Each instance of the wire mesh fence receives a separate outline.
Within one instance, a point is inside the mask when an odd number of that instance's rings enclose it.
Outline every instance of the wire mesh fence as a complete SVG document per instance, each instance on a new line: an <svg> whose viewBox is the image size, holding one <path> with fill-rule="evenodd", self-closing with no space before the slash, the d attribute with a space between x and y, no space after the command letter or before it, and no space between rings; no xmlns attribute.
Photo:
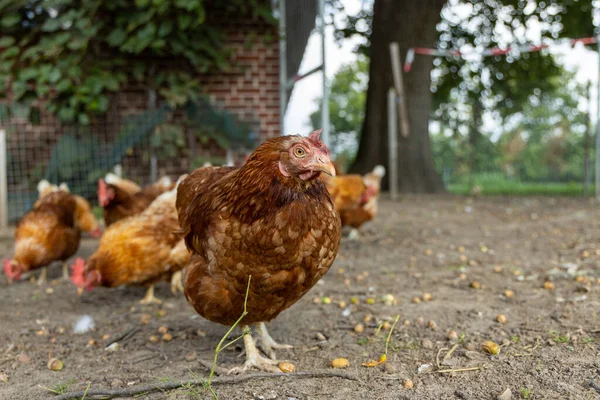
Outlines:
<svg viewBox="0 0 600 400"><path fill-rule="evenodd" d="M165 107L148 110L120 118L104 118L88 126L74 125L64 125L37 109L18 104L0 106L0 128L6 131L7 163L8 221L15 224L37 199L37 184L44 178L54 184L67 183L71 191L83 196L96 205L97 180L109 172L114 172L143 186L162 176L176 177L208 162L214 164L239 163L256 144L258 137L258 121L254 124L240 124L234 116L205 102L187 105L184 109L174 112Z"/></svg>

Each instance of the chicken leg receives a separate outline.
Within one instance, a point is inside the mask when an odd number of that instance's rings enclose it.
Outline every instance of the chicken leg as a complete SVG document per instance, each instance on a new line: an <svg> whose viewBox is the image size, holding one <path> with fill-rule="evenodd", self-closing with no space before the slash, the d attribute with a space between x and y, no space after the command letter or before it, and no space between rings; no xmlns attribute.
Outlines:
<svg viewBox="0 0 600 400"><path fill-rule="evenodd" d="M293 349L293 345L284 344L280 344L275 341L269 334L266 327L265 322L261 322L256 325L258 336L255 342L260 342L260 345L265 353L273 360L276 360L276 355L274 351L276 349Z"/></svg>
<svg viewBox="0 0 600 400"><path fill-rule="evenodd" d="M138 302L143 305L154 304L160 304L163 302L162 301L154 296L154 285L150 285L146 293L145 297L141 300Z"/></svg>
<svg viewBox="0 0 600 400"><path fill-rule="evenodd" d="M174 296L178 291L179 291L183 293L184 292L184 288L182 282L183 275L182 271L178 271L178 272L173 273L171 279L171 291Z"/></svg>
<svg viewBox="0 0 600 400"><path fill-rule="evenodd" d="M46 283L47 279L47 268L45 267L44 266L41 270L41 272L37 282L37 284L41 286L42 285Z"/></svg>
<svg viewBox="0 0 600 400"><path fill-rule="evenodd" d="M256 346L255 342L250 333L248 333L243 336L246 356L246 361L242 366L231 369L227 374L240 374L252 368L256 368L263 371L270 372L280 372L279 368L277 367L278 361L264 357L260 354ZM242 332L249 332L249 326L242 326Z"/></svg>
<svg viewBox="0 0 600 400"><path fill-rule="evenodd" d="M69 268L68 263L64 262L63 261L62 268L62 274L63 280L68 280L70 279L69 272Z"/></svg>

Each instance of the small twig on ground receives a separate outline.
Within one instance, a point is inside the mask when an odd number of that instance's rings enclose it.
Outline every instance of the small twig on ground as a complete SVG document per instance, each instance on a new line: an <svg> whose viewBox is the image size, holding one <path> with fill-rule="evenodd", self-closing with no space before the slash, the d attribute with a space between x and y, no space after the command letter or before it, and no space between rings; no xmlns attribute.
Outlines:
<svg viewBox="0 0 600 400"><path fill-rule="evenodd" d="M458 348L459 344L460 343L456 343L446 354L443 358L442 361L442 363L446 360L451 357L451 356L455 351Z"/></svg>
<svg viewBox="0 0 600 400"><path fill-rule="evenodd" d="M589 382L589 386L593 389L598 393L600 393L600 385L597 384L594 380L590 380Z"/></svg>
<svg viewBox="0 0 600 400"><path fill-rule="evenodd" d="M434 372L440 373L444 373L461 372L472 371L479 370L482 368L478 366L476 367L457 368L455 369L441 369Z"/></svg>
<svg viewBox="0 0 600 400"><path fill-rule="evenodd" d="M133 386L121 389L96 389L84 391L73 392L60 395L52 398L54 400L62 400L81 399L85 394L88 399L101 397L107 399L118 397L131 397L141 393L148 393L156 391L166 391L176 389L187 386L201 386L204 384L196 380L182 382L166 382L162 384L142 385ZM255 379L272 379L279 378L300 379L323 378L337 378L358 381L358 378L346 372L331 370L322 370L320 371L303 371L292 373L252 373L244 375L221 376L213 378L211 384L236 384Z"/></svg>
<svg viewBox="0 0 600 400"><path fill-rule="evenodd" d="M144 361L148 361L155 358L159 356L159 355L155 353L141 358L128 362L132 365L137 364Z"/></svg>
<svg viewBox="0 0 600 400"><path fill-rule="evenodd" d="M214 371L217 376L222 375L226 375L230 371L226 368L224 368L217 365L214 370ZM202 359L198 360L200 365L207 369L210 372L212 370L213 366L212 362L207 361Z"/></svg>
<svg viewBox="0 0 600 400"><path fill-rule="evenodd" d="M141 330L137 327L134 327L124 332L113 339L106 344L105 347L108 347L114 343L121 341L122 342L126 341L128 339L134 335Z"/></svg>

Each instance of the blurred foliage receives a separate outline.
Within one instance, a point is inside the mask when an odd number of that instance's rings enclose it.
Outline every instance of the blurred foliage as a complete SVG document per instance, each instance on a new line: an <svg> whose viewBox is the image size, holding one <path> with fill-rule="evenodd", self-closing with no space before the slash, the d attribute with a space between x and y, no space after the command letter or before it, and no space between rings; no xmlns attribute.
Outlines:
<svg viewBox="0 0 600 400"><path fill-rule="evenodd" d="M196 102L189 102L184 108L185 113L191 128L194 129L196 135L205 143L212 139L223 149L238 148L253 148L257 145L258 133L248 124L240 123L234 115L225 110L220 110L215 108L206 100L201 99Z"/></svg>
<svg viewBox="0 0 600 400"><path fill-rule="evenodd" d="M560 38L590 37L598 34L598 15L594 15L593 0L449 0L442 12L442 21L437 27L439 34L438 42L430 44L436 48L461 51L472 55L461 57L433 58L434 66L431 77L431 89L433 93L432 121L441 129L441 134L431 135L436 168L447 176L452 171L453 179L466 179L473 183L473 174L497 171L507 179L542 180L581 180L583 176L585 113L579 106L587 93L547 50L531 53L520 53L515 50L504 56L481 57L475 53L487 48L549 43ZM364 1L359 11L353 15L346 13L344 19L338 16L345 11L341 0L329 0L330 20L335 27L335 39L361 38L357 51L369 55L373 0ZM481 132L485 120L495 122L494 132Z"/></svg>
<svg viewBox="0 0 600 400"><path fill-rule="evenodd" d="M561 76L556 78L562 85L555 84L555 89L549 92L543 92L536 90L522 106L522 112L506 118L498 130L482 134L475 148L471 148L467 137L451 126L441 124L438 133L432 135L433 151L437 169L445 172L447 182L453 182L477 184L477 175L483 173L491 173L503 175L505 180L549 182L583 181L584 173L585 134L588 129L587 110L580 105L587 96L586 88L575 80L572 73L563 70ZM475 170L468 156L474 152L478 158L477 167ZM590 149L590 158L593 158L593 149Z"/></svg>
<svg viewBox="0 0 600 400"><path fill-rule="evenodd" d="M165 123L157 126L154 130L150 139L150 145L154 154L160 159L167 158L175 158L179 153L180 149L184 148L186 144L184 128L180 125L172 123Z"/></svg>
<svg viewBox="0 0 600 400"><path fill-rule="evenodd" d="M365 113L366 93L368 81L368 59L362 55L356 62L341 66L333 78L331 85L329 99L331 150L338 160L343 158L345 163L350 163L354 159L357 144ZM322 98L314 99L317 110L310 115L311 122L314 130L321 127L321 108Z"/></svg>
<svg viewBox="0 0 600 400"><path fill-rule="evenodd" d="M88 1L66 0L0 0L0 80L9 90L1 90L0 94L12 93L12 101L29 102L35 100L45 100L49 111L57 115L63 122L87 125L94 116L108 111L110 92L117 92L126 82L137 82L158 92L172 108L198 99L202 89L199 74L214 71L227 71L230 67L230 52L222 43L224 34L216 23L230 16L244 15L274 23L269 2L261 0L237 0L210 2L199 0L96 0ZM219 14L219 18L211 18L207 13Z"/></svg>

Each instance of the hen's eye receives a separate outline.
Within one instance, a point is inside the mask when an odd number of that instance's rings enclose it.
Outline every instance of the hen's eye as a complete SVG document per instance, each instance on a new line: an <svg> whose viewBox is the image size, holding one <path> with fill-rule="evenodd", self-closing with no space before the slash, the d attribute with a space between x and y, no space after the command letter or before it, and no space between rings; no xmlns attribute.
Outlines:
<svg viewBox="0 0 600 400"><path fill-rule="evenodd" d="M299 157L303 157L305 154L305 150L303 148L299 147L294 150L295 155Z"/></svg>

